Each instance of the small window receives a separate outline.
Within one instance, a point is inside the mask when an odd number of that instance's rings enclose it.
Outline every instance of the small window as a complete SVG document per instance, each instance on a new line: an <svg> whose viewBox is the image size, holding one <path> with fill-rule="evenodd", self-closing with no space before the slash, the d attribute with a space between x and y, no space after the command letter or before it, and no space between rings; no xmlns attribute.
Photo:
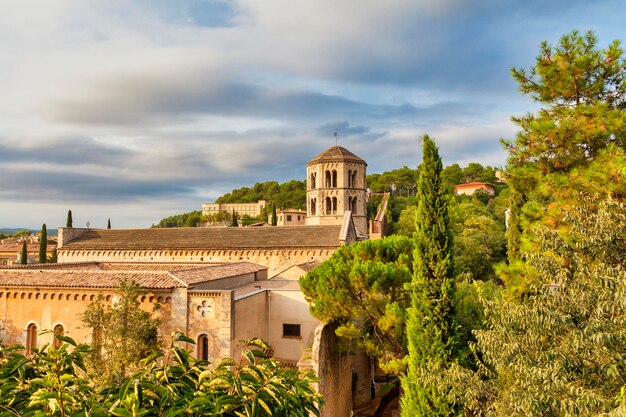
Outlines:
<svg viewBox="0 0 626 417"><path fill-rule="evenodd" d="M31 353L33 348L37 347L37 327L35 324L31 324L27 327L26 344L26 353L30 354Z"/></svg>
<svg viewBox="0 0 626 417"><path fill-rule="evenodd" d="M56 337L59 336L64 336L64 331L63 326L59 324L54 327L53 334L53 347L58 349L59 348L60 348L63 342Z"/></svg>
<svg viewBox="0 0 626 417"><path fill-rule="evenodd" d="M297 218L298 221L302 220L301 219L300 215L298 215Z"/></svg>
<svg viewBox="0 0 626 417"><path fill-rule="evenodd" d="M283 324L283 337L286 338L300 338L301 336L301 325L299 324Z"/></svg>
<svg viewBox="0 0 626 417"><path fill-rule="evenodd" d="M197 346L197 359L200 360L208 360L209 358L209 340L207 334L203 334L198 337Z"/></svg>
<svg viewBox="0 0 626 417"><path fill-rule="evenodd" d="M287 221L290 222L292 221L292 215L287 215Z"/></svg>

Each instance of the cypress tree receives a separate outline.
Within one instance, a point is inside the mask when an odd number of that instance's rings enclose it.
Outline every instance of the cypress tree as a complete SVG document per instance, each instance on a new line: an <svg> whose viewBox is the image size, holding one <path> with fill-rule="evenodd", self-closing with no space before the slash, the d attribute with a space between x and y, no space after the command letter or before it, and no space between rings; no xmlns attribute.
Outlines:
<svg viewBox="0 0 626 417"><path fill-rule="evenodd" d="M111 229L111 221L109 217L107 224L107 229Z"/></svg>
<svg viewBox="0 0 626 417"><path fill-rule="evenodd" d="M238 227L238 223L237 216L234 210L232 211L231 222L231 227Z"/></svg>
<svg viewBox="0 0 626 417"><path fill-rule="evenodd" d="M20 263L24 265L27 264L28 260L27 247L26 239L25 237L22 243L22 247L20 259Z"/></svg>
<svg viewBox="0 0 626 417"><path fill-rule="evenodd" d="M46 224L42 225L40 240L39 255L39 263L46 263L47 257L47 231Z"/></svg>
<svg viewBox="0 0 626 417"><path fill-rule="evenodd" d="M276 205L274 202L272 212L272 218L271 225L273 226L277 226L277 214Z"/></svg>
<svg viewBox="0 0 626 417"><path fill-rule="evenodd" d="M71 228L73 227L72 213L71 209L69 210L68 211L67 218L66 227Z"/></svg>
<svg viewBox="0 0 626 417"><path fill-rule="evenodd" d="M414 245L414 269L411 287L411 307L408 312L407 325L408 350L409 356L407 373L402 379L404 394L402 401L402 417L431 416L448 416L458 414L447 393L445 373L451 362L454 342L453 305L455 282L453 271L453 241L448 214L448 195L441 177L442 163L435 142L425 134L423 138L423 157L418 185L418 210L416 218L416 229Z"/></svg>

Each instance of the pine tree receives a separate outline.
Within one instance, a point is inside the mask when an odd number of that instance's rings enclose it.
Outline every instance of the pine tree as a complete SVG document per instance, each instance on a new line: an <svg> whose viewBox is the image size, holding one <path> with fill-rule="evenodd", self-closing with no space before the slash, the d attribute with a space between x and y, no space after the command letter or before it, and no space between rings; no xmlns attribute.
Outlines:
<svg viewBox="0 0 626 417"><path fill-rule="evenodd" d="M39 255L39 263L46 263L47 257L47 231L46 224L42 225L40 240Z"/></svg>
<svg viewBox="0 0 626 417"><path fill-rule="evenodd" d="M442 163L435 142L425 134L423 138L423 157L418 185L418 210L416 221L413 280L411 286L411 307L408 313L407 326L408 348L409 357L407 374L402 378L404 393L402 400L402 417L435 416L449 416L458 414L455 404L450 400L448 383L445 373L452 359L452 351L454 346L453 303L455 288L455 281L453 273L453 241L448 214L448 197L445 185L441 179Z"/></svg>
<svg viewBox="0 0 626 417"><path fill-rule="evenodd" d="M274 202L272 210L272 218L271 225L273 226L277 226L277 214L276 205Z"/></svg>
<svg viewBox="0 0 626 417"><path fill-rule="evenodd" d="M73 227L72 213L71 209L69 210L68 211L67 218L66 227L71 228Z"/></svg>
<svg viewBox="0 0 626 417"><path fill-rule="evenodd" d="M111 221L109 217L107 224L107 229L111 229Z"/></svg>
<svg viewBox="0 0 626 417"><path fill-rule="evenodd" d="M231 222L230 227L238 227L238 221L237 216L234 210L233 210L231 218Z"/></svg>
<svg viewBox="0 0 626 417"><path fill-rule="evenodd" d="M28 259L27 246L26 239L25 237L23 238L21 254L20 259L20 263L24 265L28 263Z"/></svg>

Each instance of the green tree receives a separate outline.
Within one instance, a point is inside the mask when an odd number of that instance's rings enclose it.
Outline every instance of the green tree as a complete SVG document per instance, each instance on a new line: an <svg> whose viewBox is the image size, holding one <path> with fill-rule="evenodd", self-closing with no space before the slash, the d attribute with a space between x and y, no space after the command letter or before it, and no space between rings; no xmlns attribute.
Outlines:
<svg viewBox="0 0 626 417"><path fill-rule="evenodd" d="M197 416L206 415L226 417L252 416L263 417L284 417L318 415L322 401L311 385L317 381L312 373L289 369L268 357L268 347L263 341L256 339L245 342L241 358L237 361L228 358L208 369L205 361L195 361L188 351L177 345L181 343L194 343L191 339L176 333L167 352L160 351L145 359L142 367L116 384L111 384L101 389L86 374L85 360L91 347L78 343L68 337L58 337L64 342L58 349L46 344L40 349L33 349L32 357L25 357L20 346L0 347L0 414L8 416L92 416L96 417L115 416L171 416L184 415Z"/></svg>
<svg viewBox="0 0 626 417"><path fill-rule="evenodd" d="M82 317L83 323L92 330L93 348L90 360L90 365L105 383L125 376L131 371L137 369L140 361L155 351L159 346L157 331L160 320L152 318L151 313L142 309L138 297L144 292L134 283L122 282L119 287L119 299L112 305L107 305L102 297L90 303Z"/></svg>
<svg viewBox="0 0 626 417"><path fill-rule="evenodd" d="M454 302L455 284L453 258L453 241L447 209L449 196L441 177L442 163L435 142L426 134L423 138L423 157L418 185L418 209L417 213L413 279L411 285L411 307L408 313L407 326L408 350L409 355L407 373L402 379L404 394L401 403L402 415L406 417L425 416L447 416L459 414L458 406L448 395L450 381L446 378L447 369L452 362L454 345Z"/></svg>
<svg viewBox="0 0 626 417"><path fill-rule="evenodd" d="M107 229L111 229L111 222L110 218L108 218L107 225Z"/></svg>
<svg viewBox="0 0 626 417"><path fill-rule="evenodd" d="M623 347L626 343L626 289L624 251L626 247L626 208L615 200L581 195L576 206L569 207L566 213L552 209L563 216L559 231L541 224L534 225L538 245L522 251L523 258L538 272L539 279L523 300L509 299L488 303L485 329L477 332L478 348L485 364L482 369L488 382L480 386L482 396L491 400L483 406L483 414L499 416L597 415L611 411L626 379L626 369L623 357Z"/></svg>
<svg viewBox="0 0 626 417"><path fill-rule="evenodd" d="M273 226L277 226L278 218L277 220L277 215L276 204L272 204L272 216L271 225Z"/></svg>
<svg viewBox="0 0 626 417"><path fill-rule="evenodd" d="M72 214L71 208L70 210L68 210L67 216L66 227L71 228L73 227L73 223Z"/></svg>
<svg viewBox="0 0 626 417"><path fill-rule="evenodd" d="M39 263L46 263L47 257L47 231L46 224L43 224L42 226L40 238L39 255Z"/></svg>
<svg viewBox="0 0 626 417"><path fill-rule="evenodd" d="M20 264L22 264L24 265L28 263L28 260L27 245L25 237L22 242L22 246L20 260Z"/></svg>
<svg viewBox="0 0 626 417"><path fill-rule="evenodd" d="M378 358L380 365L388 372L397 373L403 370L402 361L406 353L406 345L404 323L408 298L404 286L411 280L412 262L412 240L401 236L392 236L377 240L370 240L342 246L328 259L303 277L300 281L300 286L311 307L311 313L322 322L338 325L336 332L348 346L358 346L374 357Z"/></svg>
<svg viewBox="0 0 626 417"><path fill-rule="evenodd" d="M47 263L57 263L58 261L58 255L57 248L54 248L51 252L51 254L49 258L48 256Z"/></svg>
<svg viewBox="0 0 626 417"><path fill-rule="evenodd" d="M230 227L238 227L238 222L237 215L234 210L232 211Z"/></svg>
<svg viewBox="0 0 626 417"><path fill-rule="evenodd" d="M512 75L519 82L520 90L542 104L538 113L512 118L521 129L514 141L503 141L509 151L508 171L514 187L524 194L530 192L542 181L541 175L557 172L565 172L581 164L585 164L595 158L600 150L612 144L622 147L626 146L626 115L624 111L626 96L626 75L624 70L626 63L618 41L614 41L605 49L599 49L595 35L591 31L581 35L577 30L562 37L555 48L543 41L535 66L529 70L513 68Z"/></svg>

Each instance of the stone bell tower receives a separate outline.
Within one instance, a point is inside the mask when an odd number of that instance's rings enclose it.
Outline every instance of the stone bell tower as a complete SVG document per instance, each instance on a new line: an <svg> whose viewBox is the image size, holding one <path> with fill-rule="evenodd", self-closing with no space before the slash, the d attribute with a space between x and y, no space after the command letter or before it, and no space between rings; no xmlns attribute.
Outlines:
<svg viewBox="0 0 626 417"><path fill-rule="evenodd" d="M342 224L345 212L350 210L358 236L367 237L367 203L366 162L343 147L335 146L326 150L307 163L307 225L333 225Z"/></svg>

